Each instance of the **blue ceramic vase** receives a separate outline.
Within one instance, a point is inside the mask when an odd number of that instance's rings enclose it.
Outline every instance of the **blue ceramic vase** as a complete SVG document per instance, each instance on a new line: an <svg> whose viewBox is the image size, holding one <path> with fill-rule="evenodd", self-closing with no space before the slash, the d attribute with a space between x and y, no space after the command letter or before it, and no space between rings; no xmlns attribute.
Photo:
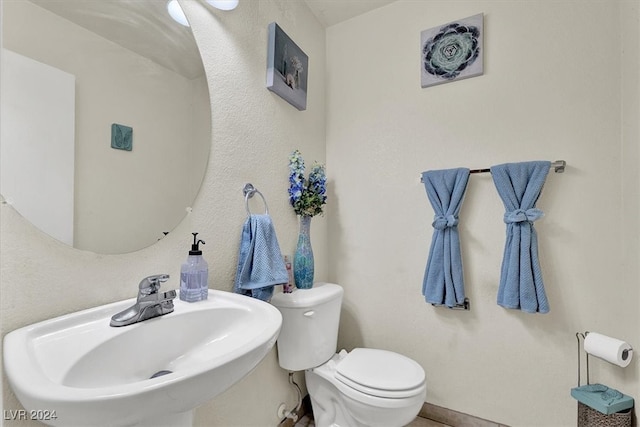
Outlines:
<svg viewBox="0 0 640 427"><path fill-rule="evenodd" d="M310 238L310 232L311 216L300 216L300 230L296 249L294 257L294 261L293 270L296 289L308 289L313 286L314 274L314 258Z"/></svg>

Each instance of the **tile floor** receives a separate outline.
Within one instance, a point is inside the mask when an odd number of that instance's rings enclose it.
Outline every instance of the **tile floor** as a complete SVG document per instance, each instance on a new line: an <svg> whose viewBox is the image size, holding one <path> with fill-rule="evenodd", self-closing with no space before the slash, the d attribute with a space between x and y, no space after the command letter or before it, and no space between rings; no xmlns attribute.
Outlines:
<svg viewBox="0 0 640 427"><path fill-rule="evenodd" d="M425 418L418 417L406 427L451 427L444 424ZM316 427L313 419L307 415L306 415L296 423L295 427Z"/></svg>
<svg viewBox="0 0 640 427"><path fill-rule="evenodd" d="M445 424L425 418L420 417L416 417L416 419L410 423L407 427L451 427Z"/></svg>

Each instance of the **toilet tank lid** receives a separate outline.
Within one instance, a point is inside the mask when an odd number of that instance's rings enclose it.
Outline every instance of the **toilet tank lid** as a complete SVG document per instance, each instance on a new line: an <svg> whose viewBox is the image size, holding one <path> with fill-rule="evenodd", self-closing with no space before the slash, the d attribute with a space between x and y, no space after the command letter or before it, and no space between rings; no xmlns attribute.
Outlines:
<svg viewBox="0 0 640 427"><path fill-rule="evenodd" d="M343 294L343 290L341 286L331 283L317 282L311 289L297 289L290 293L278 293L274 295L271 300L271 304L277 307L288 308L306 308L313 307L317 305L337 298L341 298Z"/></svg>

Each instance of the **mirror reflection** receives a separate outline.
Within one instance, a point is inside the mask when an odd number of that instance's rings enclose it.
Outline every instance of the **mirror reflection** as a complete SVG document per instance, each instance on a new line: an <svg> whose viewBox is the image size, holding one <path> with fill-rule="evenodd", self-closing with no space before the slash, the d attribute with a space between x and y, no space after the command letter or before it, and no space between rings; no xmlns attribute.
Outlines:
<svg viewBox="0 0 640 427"><path fill-rule="evenodd" d="M155 243L180 222L197 195L208 163L210 140L210 113L208 89L201 60L190 29L169 18L165 0L100 0L4 0L3 5L2 96L0 184L2 196L33 224L54 237L79 249L111 254L131 252Z"/></svg>

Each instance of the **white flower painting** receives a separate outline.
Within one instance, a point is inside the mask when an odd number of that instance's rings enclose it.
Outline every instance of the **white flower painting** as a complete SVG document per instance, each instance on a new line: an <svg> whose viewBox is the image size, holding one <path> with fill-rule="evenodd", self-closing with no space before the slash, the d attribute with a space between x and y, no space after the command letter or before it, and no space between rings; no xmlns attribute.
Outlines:
<svg viewBox="0 0 640 427"><path fill-rule="evenodd" d="M483 14L479 14L447 24L422 31L421 36L421 84L423 88L439 84L476 76L483 74Z"/></svg>

